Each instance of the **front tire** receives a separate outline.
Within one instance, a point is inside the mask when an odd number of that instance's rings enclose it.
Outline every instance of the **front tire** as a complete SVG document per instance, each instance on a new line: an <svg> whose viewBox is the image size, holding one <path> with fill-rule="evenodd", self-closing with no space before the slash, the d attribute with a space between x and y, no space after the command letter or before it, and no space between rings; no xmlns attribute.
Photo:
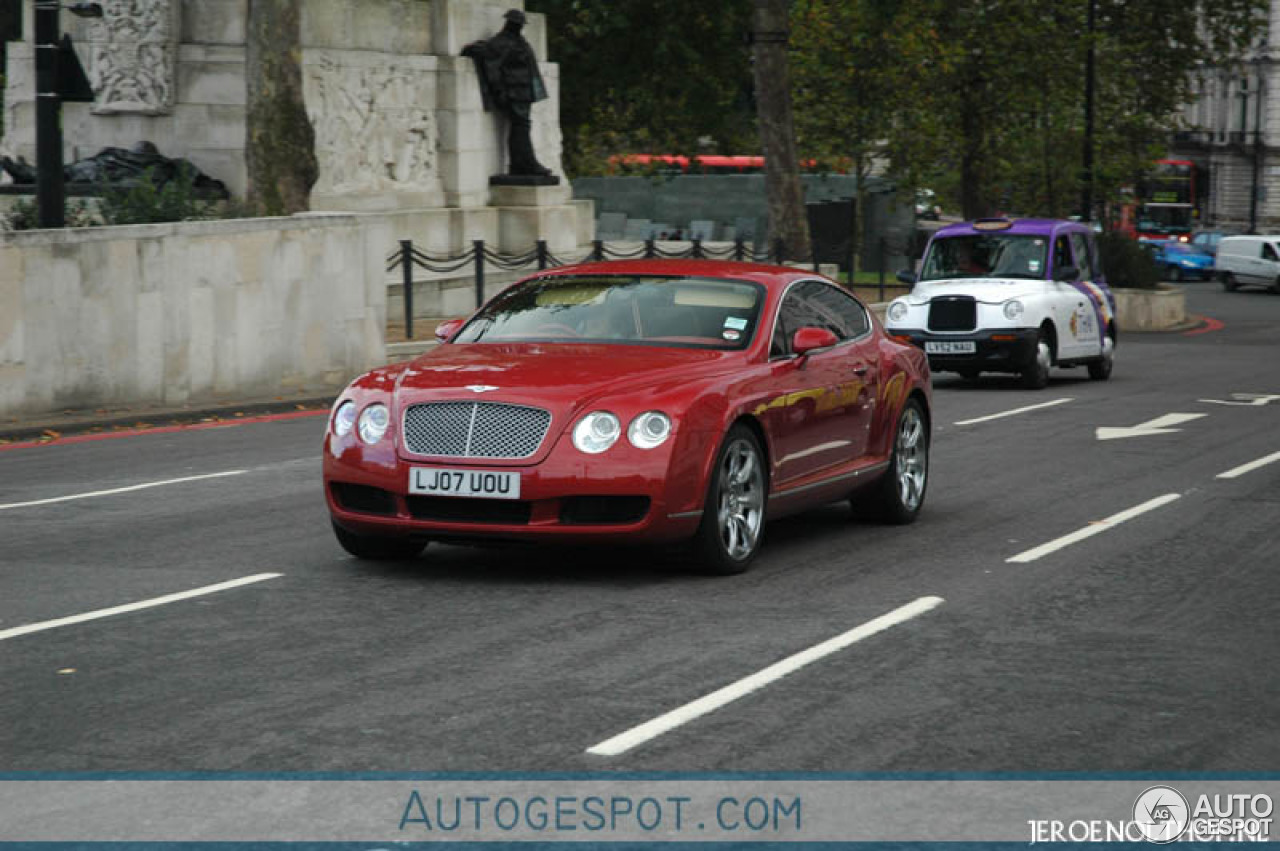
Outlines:
<svg viewBox="0 0 1280 851"><path fill-rule="evenodd" d="M375 561L390 561L409 560L418 556L427 545L423 542L407 538L361 535L349 531L334 523L333 530L336 537L343 549L356 558Z"/></svg>
<svg viewBox="0 0 1280 851"><path fill-rule="evenodd" d="M1052 352L1047 335L1042 330L1038 336L1032 359L1021 372L1022 384L1026 389L1042 389L1048 385L1050 371L1052 363Z"/></svg>
<svg viewBox="0 0 1280 851"><path fill-rule="evenodd" d="M868 512L885 522L897 525L913 523L923 506L928 483L929 465L929 432L923 406L918 399L912 398L905 403L895 428L894 442L888 470L869 493L855 496L851 502L855 515Z"/></svg>
<svg viewBox="0 0 1280 851"><path fill-rule="evenodd" d="M1223 272L1220 276L1221 282L1225 291L1230 292L1235 291L1239 285L1231 272Z"/></svg>
<svg viewBox="0 0 1280 851"><path fill-rule="evenodd" d="M755 435L746 426L736 425L729 430L718 453L712 472L701 523L694 539L699 565L705 572L717 575L731 575L745 572L758 553L762 542L767 504L767 485L763 452Z"/></svg>
<svg viewBox="0 0 1280 851"><path fill-rule="evenodd" d="M1180 269L1175 266L1169 266L1167 273L1167 279L1169 282L1176 283L1181 282L1182 276Z"/></svg>

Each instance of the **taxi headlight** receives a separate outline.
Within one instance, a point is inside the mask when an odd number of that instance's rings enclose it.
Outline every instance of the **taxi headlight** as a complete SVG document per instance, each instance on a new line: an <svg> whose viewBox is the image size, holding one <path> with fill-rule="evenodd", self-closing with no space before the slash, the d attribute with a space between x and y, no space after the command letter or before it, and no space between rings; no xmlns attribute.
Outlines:
<svg viewBox="0 0 1280 851"><path fill-rule="evenodd" d="M665 442L671 433L671 421L664 413L657 411L651 411L640 414L632 421L628 429L628 440L636 447L642 449L653 449Z"/></svg>
<svg viewBox="0 0 1280 851"><path fill-rule="evenodd" d="M358 424L358 432L361 439L368 444L377 443L386 433L389 423L389 413L386 405L375 403L366 407L359 417Z"/></svg>
<svg viewBox="0 0 1280 851"><path fill-rule="evenodd" d="M350 433L355 423L356 417L356 404L352 401L345 401L339 406L334 415L332 424L333 432L338 436L345 436Z"/></svg>
<svg viewBox="0 0 1280 851"><path fill-rule="evenodd" d="M1006 302L1003 307L1004 316L1009 320L1015 320L1022 316L1024 312L1024 307L1022 303L1015 299Z"/></svg>
<svg viewBox="0 0 1280 851"><path fill-rule="evenodd" d="M597 454L605 451L616 442L621 433L620 421L613 413L598 410L583 417L575 427L573 433L573 445L584 453Z"/></svg>
<svg viewBox="0 0 1280 851"><path fill-rule="evenodd" d="M904 301L894 301L890 306L887 313L888 318L894 322L899 322L905 319L909 312L909 307Z"/></svg>

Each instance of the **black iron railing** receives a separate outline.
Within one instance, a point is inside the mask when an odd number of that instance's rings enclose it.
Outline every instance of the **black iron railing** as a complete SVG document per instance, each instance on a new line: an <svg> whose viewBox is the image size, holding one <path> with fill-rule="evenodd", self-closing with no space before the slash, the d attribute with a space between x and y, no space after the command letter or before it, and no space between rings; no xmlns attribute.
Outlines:
<svg viewBox="0 0 1280 851"><path fill-rule="evenodd" d="M399 268L402 273L405 331L407 339L414 340L413 311L415 268L442 275L450 275L471 267L475 288L475 304L477 309L484 304L485 273L487 268L505 271L532 271L587 262L636 259L714 259L783 264L790 255L782 239L774 240L770 250L764 251L740 238L729 245L708 246L700 239L691 240L684 247L673 249L650 238L634 249L624 251L609 247L600 239L593 240L589 252L579 257L557 255L550 250L545 240L539 240L531 250L517 254L506 254L490 250L484 240L473 240L471 248L461 254L444 257L430 255L415 248L411 240L401 240L399 249L388 256L386 268L389 273ZM851 240L835 246L822 246L815 240L808 257L843 257L850 271L854 268ZM906 249L883 238L877 240L880 300L884 301L886 257ZM815 258L812 263L815 272L819 272L821 263Z"/></svg>
<svg viewBox="0 0 1280 851"><path fill-rule="evenodd" d="M559 256L550 250L545 240L538 240L534 248L521 254L505 254L488 249L484 240L473 240L471 248L461 254L444 257L430 255L415 248L412 240L400 240L400 247L387 258L386 271L391 272L399 268L402 273L405 331L407 339L414 340L413 315L414 270L419 269L442 275L457 273L470 267L475 284L475 302L477 309L483 304L486 268L508 271L538 270L587 262L613 260L666 258L671 259L705 258L757 262L783 262L787 256L785 246L781 240L776 241L771 252L760 251L740 238L730 246L709 247L698 239L692 240L686 248L674 249L658 246L655 240L646 240L641 247L628 251L621 251L608 247L602 239L592 241L590 250L581 257Z"/></svg>

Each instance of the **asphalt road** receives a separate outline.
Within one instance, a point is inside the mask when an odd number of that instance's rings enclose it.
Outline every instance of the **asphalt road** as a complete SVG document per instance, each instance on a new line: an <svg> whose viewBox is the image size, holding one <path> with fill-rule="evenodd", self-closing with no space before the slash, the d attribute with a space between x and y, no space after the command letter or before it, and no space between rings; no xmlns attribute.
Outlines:
<svg viewBox="0 0 1280 851"><path fill-rule="evenodd" d="M1188 284L1190 309L1225 323L1211 332L1123 337L1112 381L1090 382L1083 370L1059 371L1046 391L1022 391L1011 379L937 377L932 479L925 512L911 528L889 528L853 520L845 505L771 524L765 553L744 577L710 578L675 569L652 551L487 550L433 545L417 562L373 567L347 558L330 536L318 476L323 417L0 452L0 771L978 771L1275 770L1280 764L1280 455L1280 296ZM248 583L76 623L60 620L247 578ZM774 678L769 667L839 636L844 645ZM1099 441L1097 428L1132 428L1162 418L1170 430ZM757 673L722 704L700 715L687 705ZM677 709L664 728L602 749L604 743Z"/></svg>

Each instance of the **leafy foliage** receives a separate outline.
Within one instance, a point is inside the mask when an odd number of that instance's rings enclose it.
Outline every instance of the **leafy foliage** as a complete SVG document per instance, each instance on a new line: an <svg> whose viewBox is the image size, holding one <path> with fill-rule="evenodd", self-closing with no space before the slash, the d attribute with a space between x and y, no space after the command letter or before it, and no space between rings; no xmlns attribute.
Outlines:
<svg viewBox="0 0 1280 851"><path fill-rule="evenodd" d="M998 0L792 0L789 44L799 156L851 159L858 174L883 160L906 187L931 186L949 208L960 208L968 218L1000 212L1060 216L1078 212L1083 188L1085 66L1088 47L1095 47L1094 198L1115 198L1162 153L1167 133L1177 128L1180 106L1190 98L1191 73L1204 64L1230 68L1265 32L1269 0L1062 0L1049 6ZM750 28L751 0L713 4L652 0L648 2L590 3L583 0L530 0L529 7L548 16L549 58L562 66L561 116L567 169L573 174L600 173L610 153L693 153L706 138L727 154L759 151L754 129L750 58L743 36ZM1096 12L1092 37L1086 25L1091 2Z"/></svg>
<svg viewBox="0 0 1280 851"><path fill-rule="evenodd" d="M751 0L731 0L721 3L698 3L685 0L652 0L648 2L590 3L579 0L529 0L528 9L548 15L548 54L561 68L561 113L566 171L575 175L603 173L610 155L620 153L697 153L707 143L727 154L757 151L749 49L745 37L750 28Z"/></svg>
<svg viewBox="0 0 1280 851"><path fill-rule="evenodd" d="M202 196L194 187L193 174L184 170L174 179L162 184L155 182L149 169L136 185L125 187L110 187L103 192L100 208L104 223L110 225L122 225L167 222L216 217L215 203Z"/></svg>
<svg viewBox="0 0 1280 851"><path fill-rule="evenodd" d="M39 225L38 205L34 198L21 198L15 201L3 218L5 229L16 231L37 229ZM90 227L100 224L88 203L82 199L70 199L65 205L65 221L67 227Z"/></svg>
<svg viewBox="0 0 1280 851"><path fill-rule="evenodd" d="M1098 235L1099 251L1104 273L1109 284L1113 287L1147 289L1155 289L1159 281L1159 273L1150 250L1142 244L1119 233L1111 232Z"/></svg>

